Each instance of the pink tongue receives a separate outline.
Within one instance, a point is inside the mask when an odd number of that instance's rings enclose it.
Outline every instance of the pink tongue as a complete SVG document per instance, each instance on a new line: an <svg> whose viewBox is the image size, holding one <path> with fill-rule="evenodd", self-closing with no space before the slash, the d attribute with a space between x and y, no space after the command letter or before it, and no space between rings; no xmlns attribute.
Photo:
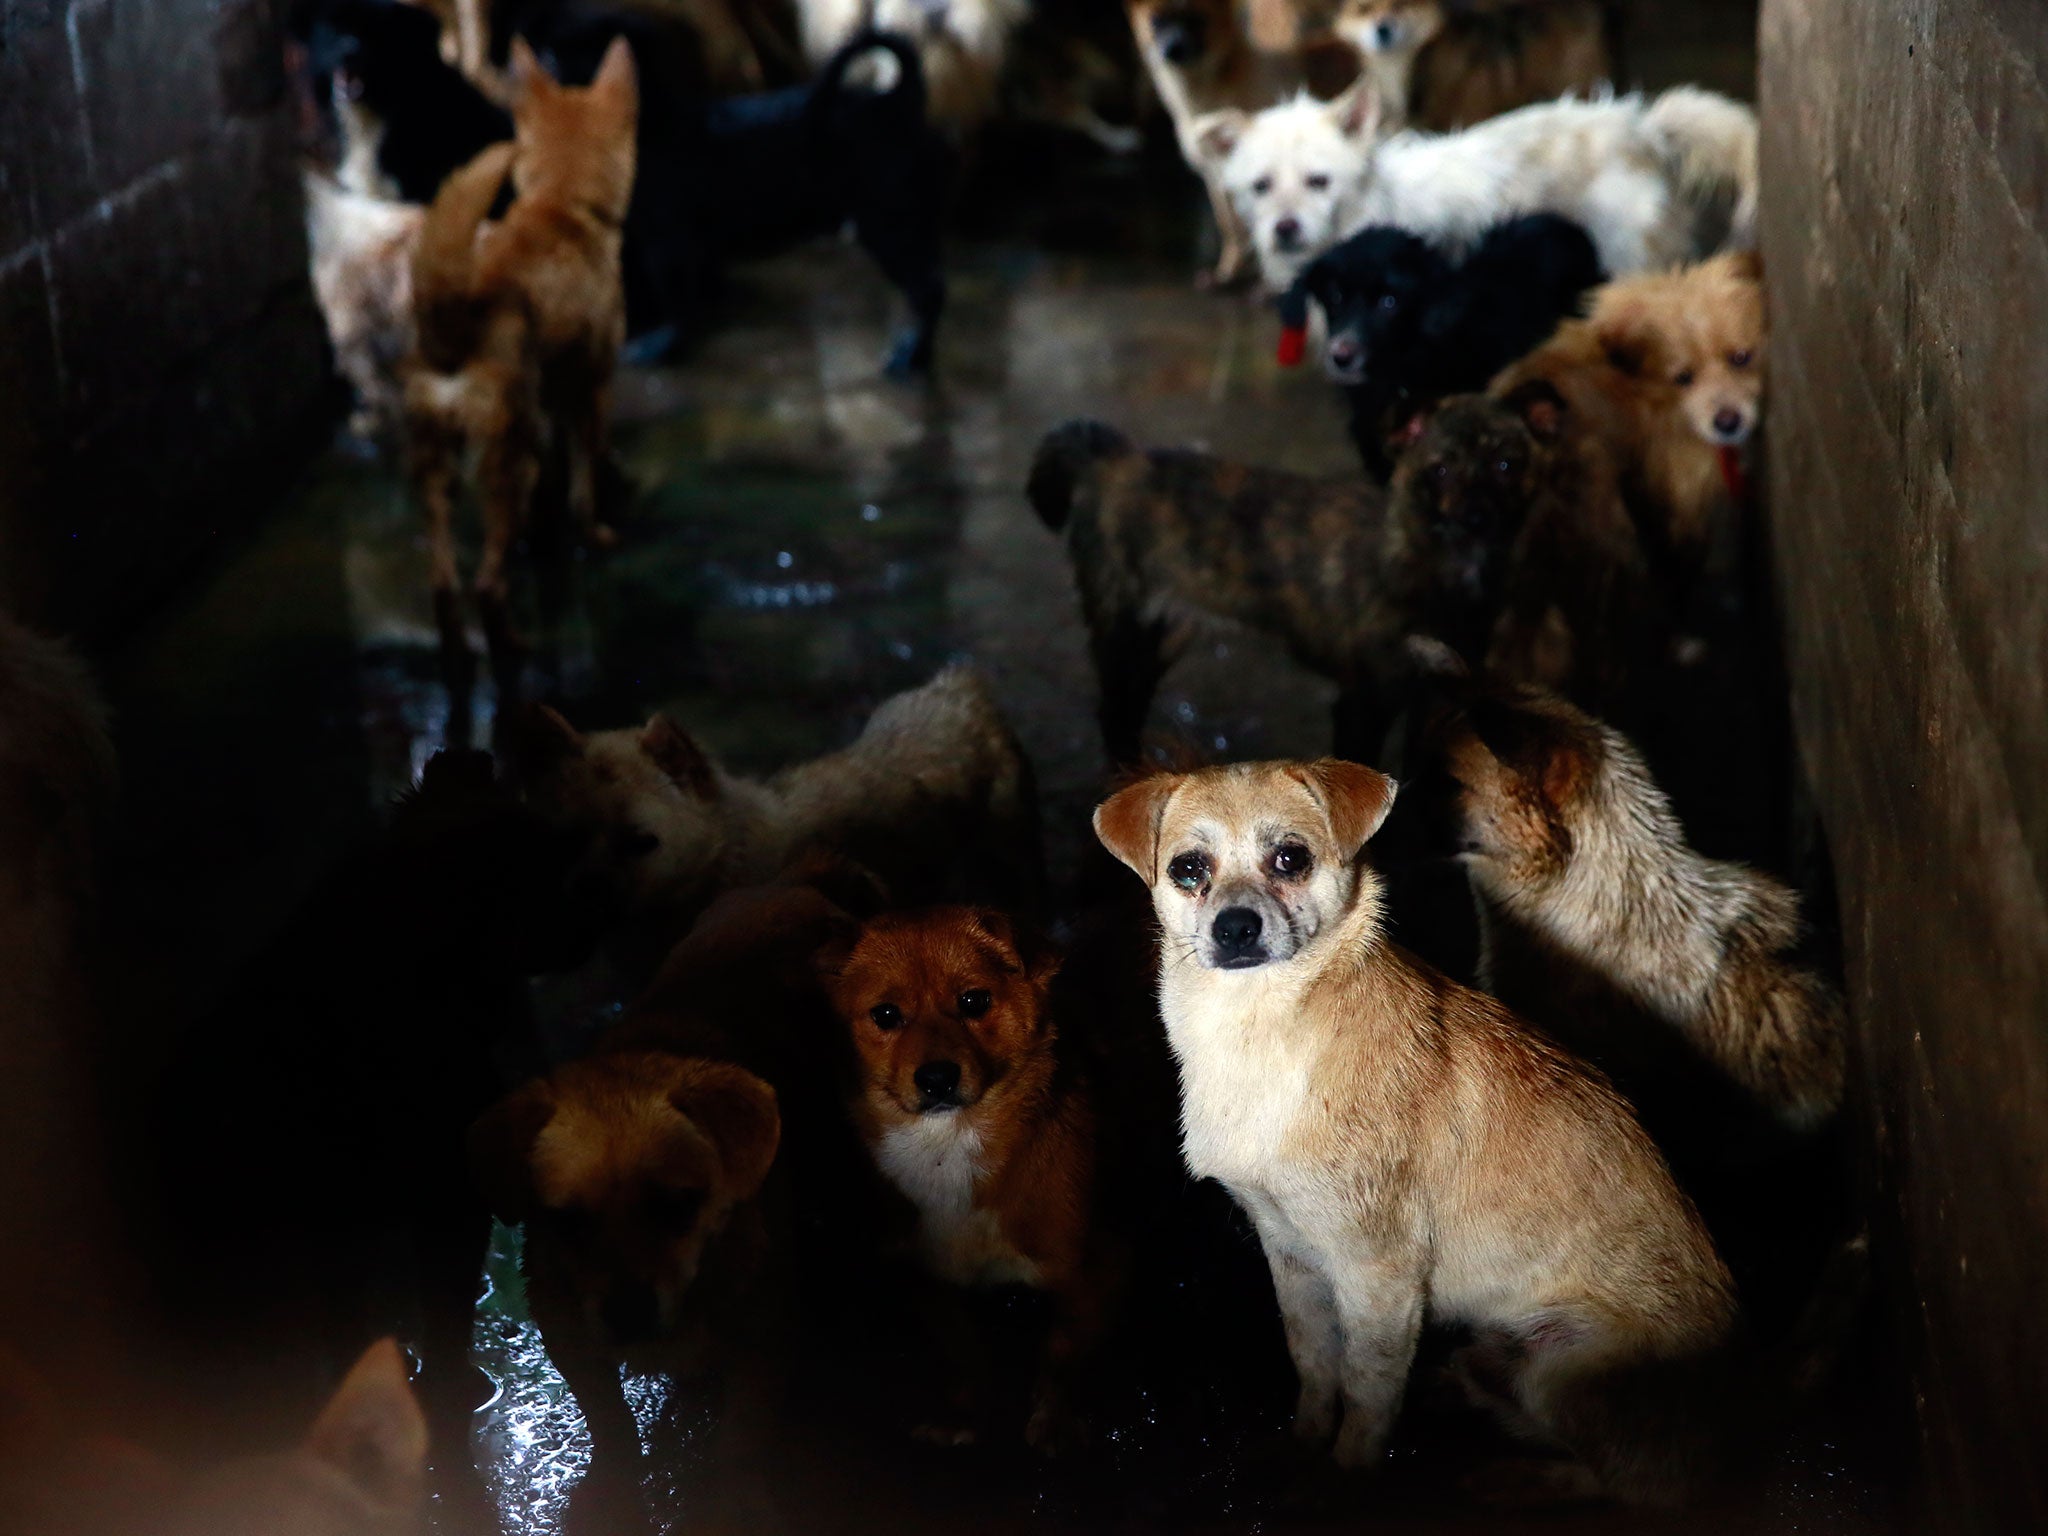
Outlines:
<svg viewBox="0 0 2048 1536"><path fill-rule="evenodd" d="M1747 501L1748 489L1739 449L1724 445L1717 449L1718 463L1725 487L1730 497L1739 504Z"/></svg>
<svg viewBox="0 0 2048 1536"><path fill-rule="evenodd" d="M1277 352L1278 366L1289 368L1297 366L1303 361L1306 345L1306 327L1288 326L1281 330Z"/></svg>

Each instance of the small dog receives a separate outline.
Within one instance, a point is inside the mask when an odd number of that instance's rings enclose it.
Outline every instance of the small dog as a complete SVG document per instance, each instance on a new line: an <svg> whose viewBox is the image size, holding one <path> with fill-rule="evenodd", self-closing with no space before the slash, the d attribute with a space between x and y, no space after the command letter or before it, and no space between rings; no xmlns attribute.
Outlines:
<svg viewBox="0 0 2048 1536"><path fill-rule="evenodd" d="M582 885L594 907L628 924L623 949L663 955L718 892L770 878L816 848L833 850L871 869L899 901L960 896L962 883L1007 901L1035 901L1037 860L1036 810L1027 762L983 681L968 669L953 668L879 706L854 744L759 783L729 774L673 720L657 714L644 726L580 735L553 709L535 710L524 746L523 776L533 800L585 846Z"/></svg>
<svg viewBox="0 0 2048 1536"><path fill-rule="evenodd" d="M861 1132L881 1172L917 1210L919 1252L933 1277L954 1286L1018 1285L1050 1293L1057 1308L1026 1433L1032 1444L1046 1444L1060 1433L1074 1371L1083 1365L1104 1325L1115 1266L1096 1206L1096 1112L1072 1051L1062 1051L1048 995L1058 955L1021 939L1013 921L992 911L954 907L874 918L864 927L834 985L835 1000L856 1044L865 1079L855 1108Z"/></svg>
<svg viewBox="0 0 2048 1536"><path fill-rule="evenodd" d="M1819 978L1787 958L1801 928L1797 895L1760 872L1698 856L1634 745L1619 732L1539 689L1451 682L1447 710L1431 729L1431 758L1448 775L1451 797L1447 830L1481 903L1481 984L1614 1074L1653 1118L1695 1096L1701 1064L1793 1129L1812 1129L1835 1113L1845 1082L1842 1000ZM1687 1058L1674 1077L1663 1042L1674 1042Z"/></svg>
<svg viewBox="0 0 2048 1536"><path fill-rule="evenodd" d="M1450 0L1346 0L1334 24L1337 33L1358 49L1391 125L1444 132L1465 128L1512 109L1574 93L1586 95L1615 78L1619 16L1610 0L1526 0L1505 4L1457 4Z"/></svg>
<svg viewBox="0 0 2048 1536"><path fill-rule="evenodd" d="M957 135L968 135L986 123L996 110L1012 37L1030 16L1031 0L798 0L804 47L814 65L822 69L836 52L864 28L879 29L912 40L920 56L931 120ZM860 81L888 89L888 80Z"/></svg>
<svg viewBox="0 0 2048 1536"><path fill-rule="evenodd" d="M1378 102L1364 83L1330 104L1302 97L1262 112L1218 111L1198 121L1194 131L1199 151L1232 195L1256 246L1267 286L1283 292L1307 264L1353 231L1371 225L1395 226L1458 253L1504 218L1517 213L1552 212L1579 222L1594 241L1603 270L1616 275L1664 267L1720 249L1753 245L1757 186L1755 114L1739 102L1689 87L1655 97L1553 102L1526 107L1454 134L1403 132L1379 142Z"/></svg>
<svg viewBox="0 0 2048 1536"><path fill-rule="evenodd" d="M468 452L476 449L485 541L473 584L495 655L514 649L508 609L507 557L529 520L545 454L551 445L567 460L568 512L586 540L603 547L613 538L597 517L597 478L609 459L609 391L626 326L620 271L620 230L633 189L638 93L633 59L623 39L614 43L590 88L561 88L543 70L522 40L512 48L517 144L495 145L447 181L425 218L413 266L417 344L407 368L405 397L411 481L427 518L431 583L445 646L465 653L453 519ZM519 193L501 221L484 223L510 168Z"/></svg>
<svg viewBox="0 0 2048 1536"><path fill-rule="evenodd" d="M1448 981L1387 939L1380 880L1360 854L1392 806L1394 783L1369 767L1327 761L1236 765L1141 780L1100 805L1093 821L1102 844L1149 885L1163 936L1159 1001L1168 1040L1181 1066L1185 1160L1193 1175L1219 1179L1252 1219L1266 1252L1300 1386L1294 1431L1313 1443L1334 1442L1338 1464L1363 1470L1379 1462L1398 1411L1425 1318L1474 1330L1452 1373L1520 1437L1562 1446L1571 1458L1523 1472L1531 1494L1668 1503L1694 1490L1713 1452L1711 1387L1738 1320L1729 1272L1653 1144L1609 1085L1495 1000Z"/></svg>
<svg viewBox="0 0 2048 1536"><path fill-rule="evenodd" d="M1145 716L1160 679L1207 619L1245 624L1284 637L1301 663L1338 681L1335 728L1341 751L1376 751L1405 617L1382 571L1389 535L1386 491L1363 480L1320 480L1236 464L1195 451L1142 449L1103 422L1073 421L1052 430L1036 449L1026 493L1046 527L1064 536L1072 559L1099 687L1098 718L1112 762L1137 762Z"/></svg>
<svg viewBox="0 0 2048 1536"><path fill-rule="evenodd" d="M1546 339L1602 276L1591 240L1579 226L1555 215L1535 214L1506 221L1487 231L1463 262L1455 262L1407 232L1379 225L1360 231L1309 264L1282 302L1283 319L1297 335L1305 328L1305 301L1313 300L1325 318L1325 372L1346 391L1352 435L1369 473L1383 479L1391 472L1394 454L1413 440L1421 417L1446 395L1484 388L1503 367Z"/></svg>
<svg viewBox="0 0 2048 1536"><path fill-rule="evenodd" d="M349 430L367 441L392 441L402 427L404 394L399 371L414 346L412 266L425 211L415 205L391 202L350 191L310 168L302 173L313 285L339 369L356 395Z"/></svg>

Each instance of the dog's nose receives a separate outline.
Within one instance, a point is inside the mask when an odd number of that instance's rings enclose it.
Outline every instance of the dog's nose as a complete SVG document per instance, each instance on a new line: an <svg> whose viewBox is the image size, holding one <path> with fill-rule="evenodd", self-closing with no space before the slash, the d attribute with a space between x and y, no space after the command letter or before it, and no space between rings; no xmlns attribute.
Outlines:
<svg viewBox="0 0 2048 1536"><path fill-rule="evenodd" d="M1743 424L1742 413L1731 407L1724 407L1716 412L1712 422L1715 431L1720 437L1732 439L1741 431Z"/></svg>
<svg viewBox="0 0 2048 1536"><path fill-rule="evenodd" d="M1388 21L1381 21L1375 26L1374 35L1377 46L1383 49L1392 47L1397 39L1398 31L1395 23Z"/></svg>
<svg viewBox="0 0 2048 1536"><path fill-rule="evenodd" d="M1213 923L1212 932L1218 948L1226 955L1240 955L1249 951L1258 943L1263 927L1262 919L1258 913L1246 907L1232 907L1219 913Z"/></svg>
<svg viewBox="0 0 2048 1536"><path fill-rule="evenodd" d="M1355 340L1347 336L1341 336L1331 340L1328 349L1328 356L1331 367L1347 372L1358 364L1360 356L1360 350Z"/></svg>
<svg viewBox="0 0 2048 1536"><path fill-rule="evenodd" d="M659 1309L652 1289L637 1286L611 1292L603 1303L603 1315L606 1327L616 1342L626 1343L648 1339L659 1332Z"/></svg>
<svg viewBox="0 0 2048 1536"><path fill-rule="evenodd" d="M913 1073L913 1081L928 1103L935 1104L949 1102L957 1096L961 1073L958 1063L948 1060L935 1060L921 1064Z"/></svg>
<svg viewBox="0 0 2048 1536"><path fill-rule="evenodd" d="M1299 244L1302 232L1299 220L1291 216L1280 218L1274 225L1274 234L1276 242L1282 249L1291 250Z"/></svg>

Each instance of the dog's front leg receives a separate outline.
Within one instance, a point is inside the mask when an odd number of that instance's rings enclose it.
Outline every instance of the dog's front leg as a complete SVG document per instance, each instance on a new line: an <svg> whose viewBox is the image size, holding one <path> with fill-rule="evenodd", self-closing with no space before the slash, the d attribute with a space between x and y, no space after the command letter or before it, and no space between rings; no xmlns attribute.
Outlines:
<svg viewBox="0 0 2048 1536"><path fill-rule="evenodd" d="M1246 280L1252 269L1252 248L1248 232L1229 194L1216 179L1204 177L1219 235L1219 255L1214 268L1204 276L1203 286L1225 289L1236 286Z"/></svg>
<svg viewBox="0 0 2048 1536"><path fill-rule="evenodd" d="M1334 1289L1302 1234L1264 1196L1240 1196L1240 1201L1251 1215L1269 1263L1290 1355L1297 1371L1299 1391L1292 1431L1298 1438L1321 1446L1337 1431L1343 1340Z"/></svg>
<svg viewBox="0 0 2048 1536"><path fill-rule="evenodd" d="M1343 1467L1366 1470L1378 1464L1399 1409L1416 1350L1424 1313L1425 1279L1418 1255L1353 1252L1333 1255L1330 1268L1342 1334L1342 1391L1345 1416L1335 1444L1335 1460Z"/></svg>

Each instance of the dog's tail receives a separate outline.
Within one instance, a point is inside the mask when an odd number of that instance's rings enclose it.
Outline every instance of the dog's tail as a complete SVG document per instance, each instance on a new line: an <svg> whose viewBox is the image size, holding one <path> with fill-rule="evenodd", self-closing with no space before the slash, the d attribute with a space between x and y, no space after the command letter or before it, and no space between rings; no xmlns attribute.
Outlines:
<svg viewBox="0 0 2048 1536"><path fill-rule="evenodd" d="M1134 444L1116 429L1096 420L1076 419L1054 428L1039 442L1025 488L1028 499L1048 528L1056 532L1063 530L1074 510L1077 494L1094 464L1138 452Z"/></svg>
<svg viewBox="0 0 2048 1536"><path fill-rule="evenodd" d="M834 97L845 87L847 73L858 60L876 49L891 55L896 65L896 79L881 96L892 104L925 117L928 92L920 55L914 45L900 34L865 25L826 61L812 90L809 109L815 120L825 113Z"/></svg>
<svg viewBox="0 0 2048 1536"><path fill-rule="evenodd" d="M464 361L473 341L476 315L472 287L476 234L501 190L517 149L513 141L491 145L445 179L423 220L413 263L414 294L421 351L430 365L445 371Z"/></svg>
<svg viewBox="0 0 2048 1536"><path fill-rule="evenodd" d="M1682 198L1700 214L1703 229L1711 224L1721 238L1702 242L1704 246L1747 250L1755 245L1759 189L1758 124L1754 109L1727 97L1694 87L1679 87L1660 94L1645 110L1644 123L1662 143Z"/></svg>

